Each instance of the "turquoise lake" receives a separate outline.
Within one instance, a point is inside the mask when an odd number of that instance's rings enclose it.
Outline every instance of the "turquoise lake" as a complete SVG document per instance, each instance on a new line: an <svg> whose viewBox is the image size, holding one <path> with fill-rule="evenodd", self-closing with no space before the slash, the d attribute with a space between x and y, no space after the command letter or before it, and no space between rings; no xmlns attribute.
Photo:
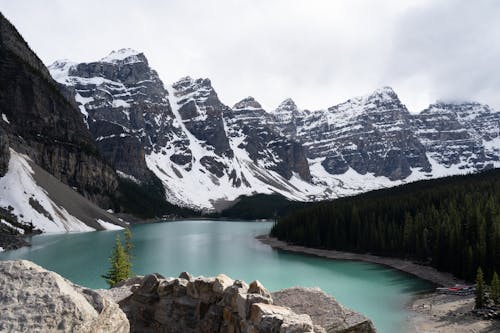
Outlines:
<svg viewBox="0 0 500 333"><path fill-rule="evenodd" d="M255 236L268 233L272 225L268 222L250 222L187 220L133 226L133 272L140 275L157 272L165 276L176 276L184 270L196 275L212 276L223 273L235 279L243 279L249 282L258 279L271 291L294 286L318 287L332 295L344 305L362 313L372 319L380 333L404 333L409 313L405 307L415 294L433 288L430 284L412 276L383 266L361 262L332 260L274 250L256 240ZM31 237L32 247L0 253L0 260L17 259L27 259L56 272L78 284L93 288L105 288L106 284L100 275L107 271L108 261L116 236L124 231L97 232L47 235Z"/></svg>

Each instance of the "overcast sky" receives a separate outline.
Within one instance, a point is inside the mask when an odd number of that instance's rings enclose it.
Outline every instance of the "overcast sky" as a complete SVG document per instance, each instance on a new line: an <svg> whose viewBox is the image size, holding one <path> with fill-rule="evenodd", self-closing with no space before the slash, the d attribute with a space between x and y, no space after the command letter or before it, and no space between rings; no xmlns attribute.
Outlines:
<svg viewBox="0 0 500 333"><path fill-rule="evenodd" d="M209 77L223 102L230 105L251 94L267 109L273 109L285 98L292 97L301 108L316 109L328 107L354 96L366 94L380 86L391 86L412 112L419 111L435 100L476 100L500 109L500 0L364 0L250 0L246 1L134 0L91 0L79 1L57 0L0 0L0 10L18 29L30 45L46 64L65 58L80 62L100 59L114 49L129 47L142 51L166 83L171 83L184 76Z"/></svg>

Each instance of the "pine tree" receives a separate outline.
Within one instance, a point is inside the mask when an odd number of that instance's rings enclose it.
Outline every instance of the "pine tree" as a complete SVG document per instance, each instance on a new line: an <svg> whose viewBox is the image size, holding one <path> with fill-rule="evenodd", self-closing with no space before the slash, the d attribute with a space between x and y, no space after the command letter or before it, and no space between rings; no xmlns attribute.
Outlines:
<svg viewBox="0 0 500 333"><path fill-rule="evenodd" d="M123 247L121 239L118 234L112 254L109 259L111 264L110 268L106 274L102 276L106 281L110 287L112 287L121 281L125 280L131 276L131 266L129 257Z"/></svg>
<svg viewBox="0 0 500 333"><path fill-rule="evenodd" d="M475 308L478 309L483 308L485 304L485 285L482 268L481 270L480 266L477 271L476 280L476 291L475 304Z"/></svg>
<svg viewBox="0 0 500 333"><path fill-rule="evenodd" d="M496 304L500 304L500 280L496 272L496 270L493 274L493 275L490 288L490 297L495 303Z"/></svg>

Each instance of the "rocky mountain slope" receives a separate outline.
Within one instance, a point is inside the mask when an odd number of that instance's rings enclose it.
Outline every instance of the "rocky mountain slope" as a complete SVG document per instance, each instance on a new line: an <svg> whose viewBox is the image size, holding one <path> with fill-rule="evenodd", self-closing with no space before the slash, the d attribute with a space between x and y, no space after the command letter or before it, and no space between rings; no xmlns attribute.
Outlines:
<svg viewBox="0 0 500 333"><path fill-rule="evenodd" d="M116 228L124 224L97 206L110 206L118 186L118 178L113 168L100 157L91 135L83 122L81 114L75 104L64 96L44 65L6 18L0 13L0 100L0 233L14 235L36 230L47 231L74 231Z"/></svg>
<svg viewBox="0 0 500 333"><path fill-rule="evenodd" d="M72 92L103 155L119 170L122 176L142 181L149 169L162 181L168 201L185 206L210 210L222 208L239 196L260 193L278 193L294 200L315 200L328 199L427 178L478 171L487 168L500 166L499 113L487 106L476 103L447 104L437 103L418 114L411 114L391 88L383 87L365 96L354 98L323 110L311 111L299 109L292 99L287 99L275 110L268 112L251 96L230 107L221 102L209 79L193 79L187 76L169 86L163 84L142 53L127 48L113 52L99 61L78 64L60 60L49 66L52 76Z"/></svg>

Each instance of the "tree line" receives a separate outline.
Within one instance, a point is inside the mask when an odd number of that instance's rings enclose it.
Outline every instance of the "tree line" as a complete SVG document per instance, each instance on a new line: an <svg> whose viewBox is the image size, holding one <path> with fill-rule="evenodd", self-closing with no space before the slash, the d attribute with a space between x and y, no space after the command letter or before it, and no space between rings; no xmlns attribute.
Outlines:
<svg viewBox="0 0 500 333"><path fill-rule="evenodd" d="M470 281L474 280L478 267L481 267L488 280L492 277L494 271L500 272L500 170L490 170L483 173L416 182L388 189L380 190L315 205L309 208L292 213L281 219L272 227L271 236L299 245L353 252L374 254L406 258L430 265Z"/></svg>

